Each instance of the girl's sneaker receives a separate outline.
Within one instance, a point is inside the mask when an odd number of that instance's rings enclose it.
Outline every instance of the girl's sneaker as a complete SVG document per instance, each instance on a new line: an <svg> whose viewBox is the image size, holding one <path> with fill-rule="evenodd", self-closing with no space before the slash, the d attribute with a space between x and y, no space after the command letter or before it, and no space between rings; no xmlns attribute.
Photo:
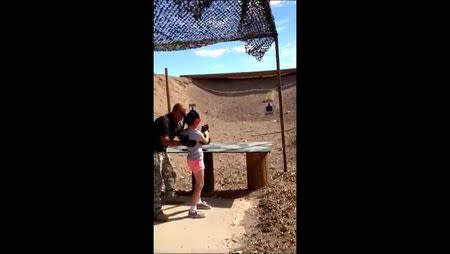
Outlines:
<svg viewBox="0 0 450 254"><path fill-rule="evenodd" d="M212 208L211 205L209 205L206 201L202 201L202 203L198 203L197 205L197 209L208 210Z"/></svg>
<svg viewBox="0 0 450 254"><path fill-rule="evenodd" d="M188 217L191 218L204 218L206 217L204 213L197 211L196 211L192 213L189 211L188 213Z"/></svg>

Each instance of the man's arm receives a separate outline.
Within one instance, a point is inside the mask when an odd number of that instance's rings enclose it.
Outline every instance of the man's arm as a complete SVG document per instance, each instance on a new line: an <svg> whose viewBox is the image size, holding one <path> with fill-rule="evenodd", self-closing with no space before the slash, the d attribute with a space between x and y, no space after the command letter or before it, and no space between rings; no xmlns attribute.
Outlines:
<svg viewBox="0 0 450 254"><path fill-rule="evenodd" d="M182 145L181 141L175 140L170 140L169 136L167 135L163 136L161 136L161 143L166 146L180 146Z"/></svg>

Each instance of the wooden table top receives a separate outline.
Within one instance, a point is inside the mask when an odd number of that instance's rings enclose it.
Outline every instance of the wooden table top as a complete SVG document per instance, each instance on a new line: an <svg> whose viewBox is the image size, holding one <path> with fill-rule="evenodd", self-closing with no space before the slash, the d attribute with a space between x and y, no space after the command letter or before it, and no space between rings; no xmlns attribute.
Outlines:
<svg viewBox="0 0 450 254"><path fill-rule="evenodd" d="M259 152L271 152L272 142L228 142L226 143L211 143L208 145L203 145L203 149L204 153L236 153ZM187 153L187 146L176 146L174 147L168 147L167 150L168 153Z"/></svg>

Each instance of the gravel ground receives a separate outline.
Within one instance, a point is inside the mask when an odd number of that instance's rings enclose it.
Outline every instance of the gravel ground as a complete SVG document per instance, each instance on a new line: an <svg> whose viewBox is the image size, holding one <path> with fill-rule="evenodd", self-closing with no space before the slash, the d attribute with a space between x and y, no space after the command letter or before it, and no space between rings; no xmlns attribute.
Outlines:
<svg viewBox="0 0 450 254"><path fill-rule="evenodd" d="M258 94L236 95L230 94L226 96L211 93L199 87L210 87L227 94L227 89L238 90L254 90L264 85L268 87L277 85L272 79L257 79L242 81L223 81L217 84L212 81L201 83L184 78L169 78L172 101L182 102L186 105L195 101L203 123L209 123L212 142L236 142L267 141L272 142L272 151L268 156L269 170L269 185L254 192L247 190L246 167L245 154L214 154L215 191L208 193L203 193L204 197L225 197L236 198L246 196L254 197L258 200L256 207L246 212L242 223L246 228L245 233L242 238L237 240L239 246L229 251L235 253L247 252L256 253L296 253L296 224L297 226L296 206L296 86L291 83L295 81L295 76L284 78L284 82L291 85L283 91L285 134L287 162L287 173L283 169L282 144L281 140L279 112L275 107L274 115L265 115L261 110L261 103L268 97L272 98L276 107L277 101L276 90ZM190 195L192 185L191 176L184 168L186 158L184 154L170 154L177 173L177 180L176 187L180 195ZM165 89L164 80L155 75L155 115L160 115L168 108L165 100L159 99L165 97Z"/></svg>

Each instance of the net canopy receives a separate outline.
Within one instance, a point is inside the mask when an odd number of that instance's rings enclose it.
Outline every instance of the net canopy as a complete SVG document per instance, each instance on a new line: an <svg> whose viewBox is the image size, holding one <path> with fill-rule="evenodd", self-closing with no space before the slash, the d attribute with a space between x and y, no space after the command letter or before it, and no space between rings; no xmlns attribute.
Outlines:
<svg viewBox="0 0 450 254"><path fill-rule="evenodd" d="M196 48L220 42L233 41L245 41L245 53L254 56L259 62L275 40L277 33L273 17L271 12L269 0L154 0L153 9L154 7L154 28L153 32L154 40L154 51L170 51Z"/></svg>

